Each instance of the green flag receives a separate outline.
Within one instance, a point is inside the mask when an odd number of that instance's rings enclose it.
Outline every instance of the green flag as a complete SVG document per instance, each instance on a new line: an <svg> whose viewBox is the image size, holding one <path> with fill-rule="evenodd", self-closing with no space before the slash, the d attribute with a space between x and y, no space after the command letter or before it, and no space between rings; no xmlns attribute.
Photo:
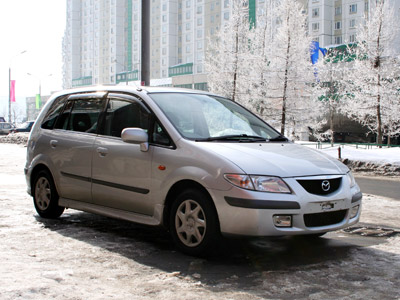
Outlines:
<svg viewBox="0 0 400 300"><path fill-rule="evenodd" d="M36 109L40 109L41 105L41 96L40 94L36 94Z"/></svg>

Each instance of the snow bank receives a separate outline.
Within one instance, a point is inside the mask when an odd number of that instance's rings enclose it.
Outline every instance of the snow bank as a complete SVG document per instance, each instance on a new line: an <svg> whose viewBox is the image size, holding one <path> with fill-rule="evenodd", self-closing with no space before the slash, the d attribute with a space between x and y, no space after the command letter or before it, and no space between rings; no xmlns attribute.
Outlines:
<svg viewBox="0 0 400 300"><path fill-rule="evenodd" d="M30 133L11 133L9 134L4 136L0 136L0 143L21 144L22 144L26 145L28 140L29 134Z"/></svg>
<svg viewBox="0 0 400 300"><path fill-rule="evenodd" d="M329 147L321 149L317 149L318 150L334 158L338 159L338 149L340 146L341 156L341 161L349 167L353 172L364 172L373 173L377 175L394 176L400 176L400 147L385 148L381 148L373 146L366 149L363 145L357 147L353 145L334 145L334 147ZM316 144L302 141L298 143L308 147L316 149Z"/></svg>

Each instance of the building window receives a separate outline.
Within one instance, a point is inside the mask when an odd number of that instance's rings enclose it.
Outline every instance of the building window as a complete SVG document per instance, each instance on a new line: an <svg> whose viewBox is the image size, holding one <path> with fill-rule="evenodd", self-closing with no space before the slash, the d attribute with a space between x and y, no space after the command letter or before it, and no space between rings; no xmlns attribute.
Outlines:
<svg viewBox="0 0 400 300"><path fill-rule="evenodd" d="M357 4L351 4L349 8L350 8L349 11L350 14L354 14L357 13Z"/></svg>
<svg viewBox="0 0 400 300"><path fill-rule="evenodd" d="M229 20L229 12L225 12L224 15L224 20Z"/></svg>
<svg viewBox="0 0 400 300"><path fill-rule="evenodd" d="M319 23L312 23L312 30L315 31L319 31Z"/></svg>
<svg viewBox="0 0 400 300"><path fill-rule="evenodd" d="M197 9L197 14L201 14L202 12L202 6L198 6Z"/></svg>
<svg viewBox="0 0 400 300"><path fill-rule="evenodd" d="M319 8L315 8L313 9L312 10L312 17L319 17Z"/></svg>
<svg viewBox="0 0 400 300"><path fill-rule="evenodd" d="M337 6L336 8L335 6L335 16L338 16L342 14L342 7L341 6Z"/></svg>
<svg viewBox="0 0 400 300"><path fill-rule="evenodd" d="M354 19L350 20L349 25L350 28L355 28L356 26L356 21L357 20Z"/></svg>
<svg viewBox="0 0 400 300"><path fill-rule="evenodd" d="M335 36L334 41L335 39L335 44L341 44L342 42L342 37L340 36Z"/></svg>
<svg viewBox="0 0 400 300"><path fill-rule="evenodd" d="M200 26L202 25L202 18L198 18L197 21L197 25Z"/></svg>
<svg viewBox="0 0 400 300"><path fill-rule="evenodd" d="M335 21L335 27L334 25L335 29L336 30L340 30L341 28L341 21L337 21L336 23Z"/></svg>
<svg viewBox="0 0 400 300"><path fill-rule="evenodd" d="M351 34L349 37L349 41L350 43L354 43L355 41L355 34Z"/></svg>

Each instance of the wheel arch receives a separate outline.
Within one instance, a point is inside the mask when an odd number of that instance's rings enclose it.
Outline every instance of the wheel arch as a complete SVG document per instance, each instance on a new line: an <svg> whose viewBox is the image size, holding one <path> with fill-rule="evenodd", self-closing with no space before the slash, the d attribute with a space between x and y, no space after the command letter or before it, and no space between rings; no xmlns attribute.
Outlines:
<svg viewBox="0 0 400 300"><path fill-rule="evenodd" d="M54 184L55 184L57 191L57 186L54 180L54 177L52 173L48 167L44 164L38 164L33 168L29 179L30 183L31 195L35 194L34 193L34 181L38 173L42 171L47 171L52 176Z"/></svg>
<svg viewBox="0 0 400 300"><path fill-rule="evenodd" d="M200 191L206 194L209 198L209 199L217 217L218 228L220 228L218 214L216 209L215 204L210 194L204 186L197 182L192 180L182 180L175 183L169 190L166 197L164 206L163 215L163 226L168 229L169 227L169 220L171 208L172 203L181 192L188 189L195 189Z"/></svg>

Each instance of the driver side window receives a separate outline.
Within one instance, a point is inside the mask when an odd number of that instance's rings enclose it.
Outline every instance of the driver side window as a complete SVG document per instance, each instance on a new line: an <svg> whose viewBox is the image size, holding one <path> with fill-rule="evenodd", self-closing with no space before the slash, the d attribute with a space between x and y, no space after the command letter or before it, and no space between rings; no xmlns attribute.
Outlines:
<svg viewBox="0 0 400 300"><path fill-rule="evenodd" d="M148 112L144 110L142 106L137 102L119 99L110 99L108 105L106 114L105 129L104 134L110 136L121 137L122 130L126 128L131 127L141 128L148 132L149 122L150 116Z"/></svg>

